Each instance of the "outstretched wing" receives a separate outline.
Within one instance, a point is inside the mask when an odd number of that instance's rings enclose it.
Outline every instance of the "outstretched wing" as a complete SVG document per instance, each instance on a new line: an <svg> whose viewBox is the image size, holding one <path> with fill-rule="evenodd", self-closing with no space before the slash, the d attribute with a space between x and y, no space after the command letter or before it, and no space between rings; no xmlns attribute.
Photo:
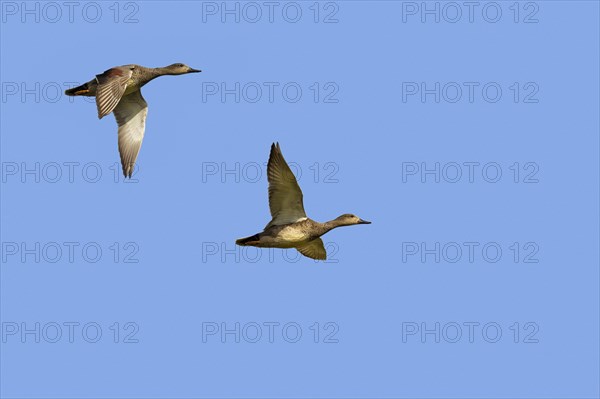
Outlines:
<svg viewBox="0 0 600 399"><path fill-rule="evenodd" d="M296 248L301 254L307 257L318 260L326 260L327 255L325 249L324 244L321 238L317 238L312 240L307 243L297 247Z"/></svg>
<svg viewBox="0 0 600 399"><path fill-rule="evenodd" d="M128 66L122 66L109 69L103 73L95 76L98 84L96 91L96 103L98 112L98 116L100 119L113 111L121 99L127 87L127 84L132 75L132 67Z"/></svg>
<svg viewBox="0 0 600 399"><path fill-rule="evenodd" d="M270 211L272 219L265 229L275 225L283 225L301 221L306 219L306 214L303 205L303 195L295 177L282 155L279 145L274 143L271 148L270 156L267 168L269 200Z"/></svg>
<svg viewBox="0 0 600 399"><path fill-rule="evenodd" d="M142 96L140 89L123 97L114 109L114 113L118 126L118 143L124 177L131 177L134 169L135 162L141 147L145 131L145 125L148 108L146 102Z"/></svg>

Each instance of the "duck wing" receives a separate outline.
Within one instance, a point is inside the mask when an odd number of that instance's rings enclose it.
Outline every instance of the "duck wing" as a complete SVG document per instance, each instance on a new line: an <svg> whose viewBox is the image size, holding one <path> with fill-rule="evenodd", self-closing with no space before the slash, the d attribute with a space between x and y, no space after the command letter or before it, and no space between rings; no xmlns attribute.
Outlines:
<svg viewBox="0 0 600 399"><path fill-rule="evenodd" d="M267 168L267 174L269 185L268 191L269 195L269 203L272 219L265 228L265 230L272 226L289 224L307 219L303 204L303 195L301 190L294 175L283 157L278 143L273 143L271 149L270 155Z"/></svg>
<svg viewBox="0 0 600 399"><path fill-rule="evenodd" d="M307 257L318 260L326 260L327 256L324 244L321 238L317 238L308 242L295 248L302 254Z"/></svg>
<svg viewBox="0 0 600 399"><path fill-rule="evenodd" d="M98 85L96 91L96 102L99 119L111 113L115 108L121 99L127 87L127 84L133 73L133 70L131 66L123 66L109 69L103 73L96 76L96 81Z"/></svg>
<svg viewBox="0 0 600 399"><path fill-rule="evenodd" d="M141 147L145 131L145 125L148 109L147 104L142 95L140 89L121 98L114 110L114 114L118 125L118 144L122 167L124 176L131 178L134 168L135 162Z"/></svg>

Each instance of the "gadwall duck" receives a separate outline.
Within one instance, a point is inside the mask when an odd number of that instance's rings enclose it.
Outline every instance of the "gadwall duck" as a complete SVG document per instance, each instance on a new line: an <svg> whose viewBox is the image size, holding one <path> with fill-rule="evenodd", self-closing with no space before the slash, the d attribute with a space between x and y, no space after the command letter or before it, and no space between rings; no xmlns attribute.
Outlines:
<svg viewBox="0 0 600 399"><path fill-rule="evenodd" d="M115 67L107 70L90 81L80 86L64 91L67 96L95 96L99 119L113 112L118 125L118 143L123 172L124 176L131 178L136 160L143 141L147 111L147 104L142 95L140 90L144 85L157 77L165 75L180 75L189 73L202 72L180 63L176 63L165 67L157 68L148 68L134 64Z"/></svg>
<svg viewBox="0 0 600 399"><path fill-rule="evenodd" d="M245 246L283 248L295 248L303 255L312 259L325 260L327 256L323 241L319 237L336 227L371 223L351 214L344 214L333 220L323 223L317 222L307 217L303 204L303 195L295 177L282 155L279 144L272 144L267 168L269 203L272 219L266 226L263 232L236 241L236 245Z"/></svg>

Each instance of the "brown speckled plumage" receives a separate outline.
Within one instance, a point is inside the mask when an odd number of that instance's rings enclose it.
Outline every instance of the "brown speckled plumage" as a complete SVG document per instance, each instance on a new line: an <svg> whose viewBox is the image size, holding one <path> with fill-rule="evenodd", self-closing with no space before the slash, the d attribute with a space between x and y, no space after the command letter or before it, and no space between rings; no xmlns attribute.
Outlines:
<svg viewBox="0 0 600 399"><path fill-rule="evenodd" d="M188 74L186 73L201 72L183 64L178 63L159 68L148 68L133 64L116 67L107 70L81 86L66 90L65 94L72 96L95 96L98 114L100 119L109 114L114 113L118 126L118 140L122 166L124 175L131 178L144 135L147 112L147 104L141 94L140 88L158 76Z"/></svg>
<svg viewBox="0 0 600 399"><path fill-rule="evenodd" d="M334 228L358 224L370 224L352 214L344 214L333 220L323 223L317 222L307 217L303 205L303 196L297 181L283 157L278 143L274 143L271 148L267 173L269 184L269 203L272 219L261 233L237 240L236 244L243 246L286 248L296 248L302 255L315 259L326 260L326 251L321 236Z"/></svg>

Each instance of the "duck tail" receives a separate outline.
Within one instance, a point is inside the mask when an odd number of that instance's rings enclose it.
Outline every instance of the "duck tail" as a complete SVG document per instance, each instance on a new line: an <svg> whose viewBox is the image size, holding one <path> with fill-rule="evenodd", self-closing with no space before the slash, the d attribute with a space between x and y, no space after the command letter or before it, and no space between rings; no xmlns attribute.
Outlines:
<svg viewBox="0 0 600 399"><path fill-rule="evenodd" d="M65 91L65 94L69 96L79 96L83 95L83 96L87 95L89 96L90 91L88 83L84 84L74 88L69 89Z"/></svg>
<svg viewBox="0 0 600 399"><path fill-rule="evenodd" d="M255 241L259 241L259 235L257 234L254 235L249 237L243 238L236 240L236 244L242 246L246 246L251 244L248 243Z"/></svg>

